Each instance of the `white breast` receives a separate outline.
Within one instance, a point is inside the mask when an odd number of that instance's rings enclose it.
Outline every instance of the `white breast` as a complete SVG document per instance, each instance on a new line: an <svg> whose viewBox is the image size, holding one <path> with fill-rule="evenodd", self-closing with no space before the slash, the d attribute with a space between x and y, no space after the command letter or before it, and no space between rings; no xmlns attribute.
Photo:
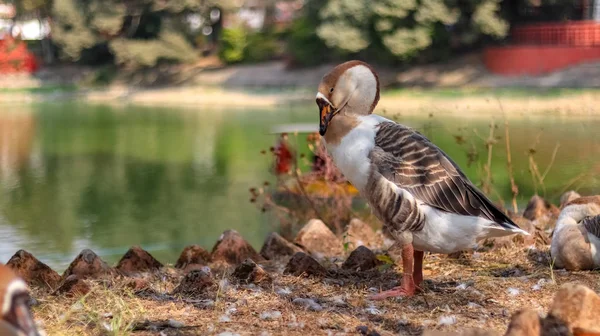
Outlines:
<svg viewBox="0 0 600 336"><path fill-rule="evenodd" d="M348 180L360 191L364 190L369 176L371 163L368 157L370 152L375 147L375 136L378 124L384 121L390 121L380 116L371 114L371 115L359 117L359 125L352 129L349 133L344 136L339 144L326 144L327 148L333 159L335 164Z"/></svg>

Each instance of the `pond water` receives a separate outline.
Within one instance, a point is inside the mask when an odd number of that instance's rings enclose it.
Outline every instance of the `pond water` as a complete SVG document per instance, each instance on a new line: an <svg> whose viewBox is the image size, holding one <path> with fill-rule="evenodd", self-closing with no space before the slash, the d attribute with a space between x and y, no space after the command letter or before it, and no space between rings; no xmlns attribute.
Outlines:
<svg viewBox="0 0 600 336"><path fill-rule="evenodd" d="M236 229L258 249L269 232L277 229L277 222L250 203L248 189L270 179L269 161L259 153L273 144L275 140L270 128L279 124L317 122L317 109L311 105L272 109L210 111L199 108L161 108L91 105L80 103L46 103L35 105L11 105L0 107L0 262L5 262L21 247L61 271L82 248L90 248L112 264L133 244L141 245L164 263L174 263L183 246L196 243L210 250L224 229ZM600 193L600 135L600 119L519 116L510 120L510 136L515 179L520 191L519 204L523 206L535 191L555 201L564 190L574 189L586 194ZM480 182L484 165L488 157L482 137L488 137L491 117L463 118L424 115L419 117L399 117L399 121L418 129L451 155L475 182ZM510 199L510 184L507 171L503 120L497 120L500 124L495 133L500 136L491 154L493 185L492 200ZM541 174L545 175L543 185L534 182L529 169L531 152Z"/></svg>

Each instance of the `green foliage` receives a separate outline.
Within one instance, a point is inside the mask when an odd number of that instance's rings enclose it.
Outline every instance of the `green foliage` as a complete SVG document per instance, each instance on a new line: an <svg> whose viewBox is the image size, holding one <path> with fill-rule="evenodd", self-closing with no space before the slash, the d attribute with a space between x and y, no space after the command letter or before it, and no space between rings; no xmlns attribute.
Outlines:
<svg viewBox="0 0 600 336"><path fill-rule="evenodd" d="M223 29L221 37L221 46L219 52L219 56L221 60L227 63L236 63L240 62L244 60L244 51L247 46L247 34L246 30L241 27L231 28Z"/></svg>
<svg viewBox="0 0 600 336"><path fill-rule="evenodd" d="M134 67L147 67L156 65L159 61L182 62L194 61L196 53L191 43L192 35L184 23L186 15L196 13L206 17L212 6L227 7L231 5L231 1L204 0L177 0L167 1L155 0L131 1L109 0L52 0L52 38L59 47L63 58L83 62L93 59L104 63L114 61L118 64ZM26 0L30 2L41 2L44 0Z"/></svg>
<svg viewBox="0 0 600 336"><path fill-rule="evenodd" d="M135 66L152 67L156 65L159 60L171 60L185 62L189 62L195 60L195 52L188 42L179 34L171 32L165 32L160 34L158 38L153 40L137 40L133 41L125 39L117 39L113 40L109 43L111 51L114 53L117 64Z"/></svg>
<svg viewBox="0 0 600 336"><path fill-rule="evenodd" d="M328 49L324 42L317 36L315 24L307 17L301 17L293 22L291 26L287 42L287 50L297 64L304 66L316 65L321 63L326 60Z"/></svg>
<svg viewBox="0 0 600 336"><path fill-rule="evenodd" d="M368 0L329 0L320 13L320 23L316 31L319 37L330 47L347 54L367 53L374 54L388 53L396 59L405 59L414 57L423 51L433 48L450 49L450 41L461 41L463 46L475 43L484 36L499 38L506 36L509 25L499 15L499 0L475 0L459 3L442 0L383 0L375 2ZM441 33L440 27L451 32L446 36ZM441 36L445 37L445 44L441 44ZM461 35L466 34L468 38Z"/></svg>
<svg viewBox="0 0 600 336"><path fill-rule="evenodd" d="M278 52L278 45L274 35L270 33L263 33L255 32L248 35L247 38L248 42L246 46L245 53L245 61L250 62L259 62L266 61L273 58Z"/></svg>
<svg viewBox="0 0 600 336"><path fill-rule="evenodd" d="M272 33L250 32L242 26L235 27L224 29L222 33L221 46L219 53L220 59L226 63L230 64L244 62L251 63L265 61L274 57L278 51L278 47L276 39Z"/></svg>

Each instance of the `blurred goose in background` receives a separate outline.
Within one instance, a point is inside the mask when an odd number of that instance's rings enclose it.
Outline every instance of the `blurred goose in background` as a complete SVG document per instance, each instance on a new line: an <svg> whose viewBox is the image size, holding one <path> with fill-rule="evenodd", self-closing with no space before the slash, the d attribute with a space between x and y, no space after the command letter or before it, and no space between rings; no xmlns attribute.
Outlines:
<svg viewBox="0 0 600 336"><path fill-rule="evenodd" d="M384 224L383 231L389 239L389 253L395 260L402 259L403 271L402 285L375 295L370 299L378 300L390 297L413 295L422 281L422 264L424 252L451 253L475 247L478 240L490 237L497 237L519 233L528 235L500 210L480 191L472 184L456 164L440 149L419 133L407 127L372 113L380 98L380 88L378 76L371 66L361 61L351 61L339 65L324 76L319 86L316 101L320 111L320 124L319 131L334 162L347 179L354 185L367 200L375 214Z"/></svg>
<svg viewBox="0 0 600 336"><path fill-rule="evenodd" d="M551 246L551 256L554 261L555 268L564 268L568 270L587 270L600 268L600 196L587 196L575 199L567 203L562 210L557 221L552 237Z"/></svg>
<svg viewBox="0 0 600 336"><path fill-rule="evenodd" d="M27 286L23 280L18 277L10 268L4 265L0 264L0 304L2 304L2 316L0 320L0 335L5 336L40 336L37 330L27 303L29 296L29 291Z"/></svg>

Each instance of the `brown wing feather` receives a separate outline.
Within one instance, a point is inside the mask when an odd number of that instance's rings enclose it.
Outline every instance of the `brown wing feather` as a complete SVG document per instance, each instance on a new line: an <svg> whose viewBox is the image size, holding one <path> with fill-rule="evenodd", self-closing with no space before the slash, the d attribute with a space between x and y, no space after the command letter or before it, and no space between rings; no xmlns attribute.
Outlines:
<svg viewBox="0 0 600 336"><path fill-rule="evenodd" d="M382 122L379 126L375 139L375 147L370 158L383 176L409 192L417 199L431 206L447 212L463 215L483 217L509 229L518 228L516 224L501 211L480 191L472 184L456 164L440 149L422 135L404 126L391 122Z"/></svg>
<svg viewBox="0 0 600 336"><path fill-rule="evenodd" d="M586 217L582 222L583 225L587 231L596 237L600 239L600 215L592 217Z"/></svg>

